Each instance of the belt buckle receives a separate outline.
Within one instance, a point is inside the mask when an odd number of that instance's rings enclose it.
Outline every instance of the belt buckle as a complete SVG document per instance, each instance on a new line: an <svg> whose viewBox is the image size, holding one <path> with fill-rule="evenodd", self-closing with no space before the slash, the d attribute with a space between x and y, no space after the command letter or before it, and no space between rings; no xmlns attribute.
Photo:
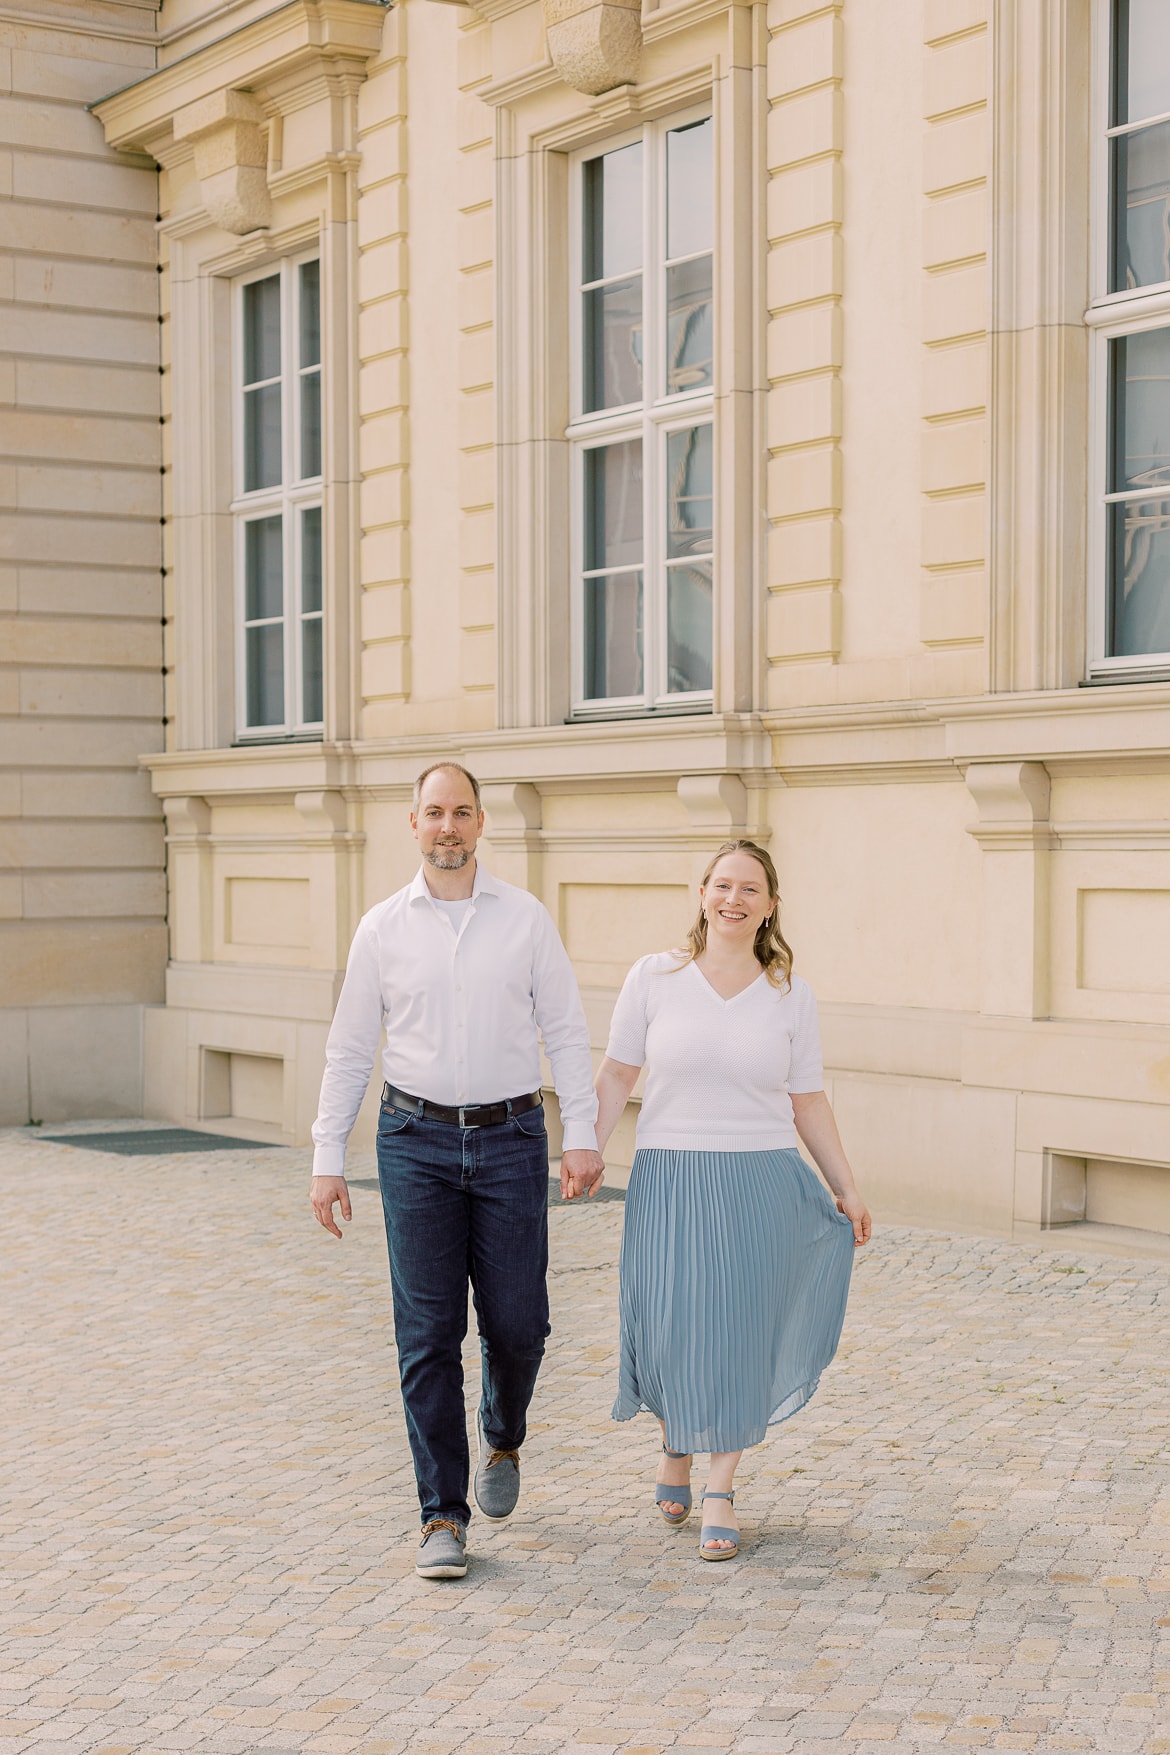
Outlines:
<svg viewBox="0 0 1170 1755"><path fill-rule="evenodd" d="M479 1107L479 1105L461 1105L458 1109L458 1124L461 1129L465 1129L476 1125L464 1119L470 1109Z"/></svg>

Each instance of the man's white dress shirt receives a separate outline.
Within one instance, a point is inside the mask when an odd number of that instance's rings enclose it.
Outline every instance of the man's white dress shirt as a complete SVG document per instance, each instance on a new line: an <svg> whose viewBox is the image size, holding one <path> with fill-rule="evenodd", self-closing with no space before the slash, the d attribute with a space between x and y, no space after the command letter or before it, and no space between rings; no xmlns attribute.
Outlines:
<svg viewBox="0 0 1170 1755"><path fill-rule="evenodd" d="M549 913L530 893L499 880L477 865L472 896L458 925L430 893L422 868L412 883L369 911L358 924L329 1037L317 1119L312 1129L315 1175L343 1176L346 1143L366 1091L383 1023L386 1035L382 1066L385 1080L404 1092L449 1106L499 1102L538 1090L541 1080L538 1028L550 1063L561 1110L565 1150L596 1149L596 1101L586 1020L571 965Z"/></svg>

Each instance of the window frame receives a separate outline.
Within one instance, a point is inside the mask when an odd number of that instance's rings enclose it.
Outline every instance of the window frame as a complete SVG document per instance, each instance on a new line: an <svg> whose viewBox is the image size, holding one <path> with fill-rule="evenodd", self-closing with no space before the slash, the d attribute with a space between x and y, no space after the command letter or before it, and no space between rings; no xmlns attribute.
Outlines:
<svg viewBox="0 0 1170 1755"><path fill-rule="evenodd" d="M708 97L572 150L568 167L569 260L568 265L569 416L564 430L569 468L570 719L574 721L713 713L716 664L719 522L716 414L719 322L718 125L713 102ZM643 394L640 402L584 413L583 237L585 164L638 141L643 142L642 284ZM642 597L643 691L638 695L599 697L585 696L584 561L585 518L583 453L592 448L635 437L641 440L643 510ZM670 132L706 120L711 121L712 165L712 383L707 386L666 395L667 138ZM667 691L666 434L699 425L712 428L712 686L702 691Z"/></svg>
<svg viewBox="0 0 1170 1755"><path fill-rule="evenodd" d="M1131 122L1114 125L1116 0L1097 0L1093 41L1091 159L1090 302L1084 318L1090 331L1088 544L1090 588L1087 621L1086 677L1089 682L1115 683L1170 680L1170 651L1116 656L1109 653L1113 587L1109 505L1135 496L1112 493L1110 473L1114 441L1111 343L1150 330L1170 328L1170 281L1119 291L1109 290L1114 258L1115 198L1112 140L1138 125ZM1142 118L1142 127L1157 121L1158 117Z"/></svg>
<svg viewBox="0 0 1170 1755"><path fill-rule="evenodd" d="M232 278L232 439L230 516L232 521L235 741L240 744L293 739L321 741L327 719L325 633L327 531L326 492L325 279L322 245L318 239L314 244ZM282 519L283 645L284 717L280 723L247 724L246 547L248 525L275 516ZM245 287L280 277L281 356L281 481L273 487L245 489L245 466ZM310 370L300 363L301 269L310 262L318 262L319 357L318 366L320 473L300 480L290 479L300 454L304 379ZM321 601L318 611L303 610L302 540L303 512L315 509L321 512ZM321 717L310 720L304 716L304 623L316 619L321 625Z"/></svg>

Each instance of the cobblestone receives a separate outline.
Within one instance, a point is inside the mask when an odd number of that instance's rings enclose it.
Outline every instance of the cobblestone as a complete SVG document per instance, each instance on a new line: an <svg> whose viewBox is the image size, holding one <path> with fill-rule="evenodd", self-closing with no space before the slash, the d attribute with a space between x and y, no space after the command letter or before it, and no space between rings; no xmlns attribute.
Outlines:
<svg viewBox="0 0 1170 1755"><path fill-rule="evenodd" d="M621 1203L551 1212L553 1335L533 1410L520 1511L507 1525L472 1524L468 1579L429 1585L412 1572L417 1506L396 1386L377 1194L357 1186L354 1223L339 1247L310 1222L306 1153L267 1149L120 1160L13 1131L0 1136L7 1182L2 1300L7 1365L0 1479L0 1754L400 1755L649 1754L704 1748L754 1755L973 1748L1170 1753L1170 1472L1167 1467L1170 1268L1161 1262L884 1228L857 1265L842 1351L810 1407L745 1458L738 1485L744 1533L740 1560L715 1569L698 1560L696 1523L667 1530L650 1506L655 1441L649 1421L611 1424Z"/></svg>

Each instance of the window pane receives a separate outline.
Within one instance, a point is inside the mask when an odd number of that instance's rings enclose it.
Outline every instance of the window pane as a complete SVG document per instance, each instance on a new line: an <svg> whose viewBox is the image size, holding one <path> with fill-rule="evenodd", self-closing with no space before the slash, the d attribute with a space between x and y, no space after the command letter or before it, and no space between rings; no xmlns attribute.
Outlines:
<svg viewBox="0 0 1170 1755"><path fill-rule="evenodd" d="M597 571L639 563L642 559L643 526L642 475L642 447L639 439L584 451L584 497L585 571Z"/></svg>
<svg viewBox="0 0 1170 1755"><path fill-rule="evenodd" d="M1170 652L1170 498L1111 505L1112 579L1109 655L1118 657Z"/></svg>
<svg viewBox="0 0 1170 1755"><path fill-rule="evenodd" d="M1117 93L1115 121L1119 123L1170 113L1170 11L1165 0L1115 0Z"/></svg>
<svg viewBox="0 0 1170 1755"><path fill-rule="evenodd" d="M304 263L300 269L300 337L299 366L304 367L320 364L320 278L319 261Z"/></svg>
<svg viewBox="0 0 1170 1755"><path fill-rule="evenodd" d="M638 402L642 400L642 282L640 276L584 292L584 412L588 412Z"/></svg>
<svg viewBox="0 0 1170 1755"><path fill-rule="evenodd" d="M282 617L284 612L282 519L277 516L248 522L245 526L245 621L250 622Z"/></svg>
<svg viewBox="0 0 1170 1755"><path fill-rule="evenodd" d="M245 630L246 664L247 724L251 727L279 725L284 723L283 628L281 624L270 624Z"/></svg>
<svg viewBox="0 0 1170 1755"><path fill-rule="evenodd" d="M642 145L636 143L585 162L583 180L583 278L586 283L626 273L642 266Z"/></svg>
<svg viewBox="0 0 1170 1755"><path fill-rule="evenodd" d="M1159 283L1170 279L1170 122L1113 139L1114 165L1114 291Z"/></svg>
<svg viewBox="0 0 1170 1755"><path fill-rule="evenodd" d="M322 664L322 621L320 617L305 619L302 625L302 719L304 723L317 723L323 719Z"/></svg>
<svg viewBox="0 0 1170 1755"><path fill-rule="evenodd" d="M676 258L710 250L713 246L713 177L712 158L713 124L710 117L703 121L667 134L667 257Z"/></svg>
<svg viewBox="0 0 1170 1755"><path fill-rule="evenodd" d="M671 395L712 385L713 377L712 283L712 257L705 256L666 269L667 313L667 393Z"/></svg>
<svg viewBox="0 0 1170 1755"><path fill-rule="evenodd" d="M321 447L321 377L320 370L304 374L300 380L301 399L300 410L300 479L309 479L320 475L322 470Z"/></svg>
<svg viewBox="0 0 1170 1755"><path fill-rule="evenodd" d="M713 501L712 482L713 454L711 425L707 424L669 433L667 439L667 558L683 557L711 551L713 537Z"/></svg>
<svg viewBox="0 0 1170 1755"><path fill-rule="evenodd" d="M1170 485L1170 327L1129 336L1112 342L1113 452L1109 489L1113 492Z"/></svg>
<svg viewBox="0 0 1170 1755"><path fill-rule="evenodd" d="M322 514L320 506L304 510L301 515L301 610L305 615L322 609Z"/></svg>
<svg viewBox="0 0 1170 1755"><path fill-rule="evenodd" d="M244 289L244 384L280 377L281 368L280 303L280 276L275 276L247 284Z"/></svg>
<svg viewBox="0 0 1170 1755"><path fill-rule="evenodd" d="M584 583L585 698L600 699L642 695L643 685L642 573L638 571L614 576L589 578Z"/></svg>
<svg viewBox="0 0 1170 1755"><path fill-rule="evenodd" d="M670 567L667 572L667 692L674 693L708 690L712 687L712 566L707 562Z"/></svg>
<svg viewBox="0 0 1170 1755"><path fill-rule="evenodd" d="M262 388L246 391L244 395L244 490L251 491L278 485L281 481L281 387L279 382Z"/></svg>

